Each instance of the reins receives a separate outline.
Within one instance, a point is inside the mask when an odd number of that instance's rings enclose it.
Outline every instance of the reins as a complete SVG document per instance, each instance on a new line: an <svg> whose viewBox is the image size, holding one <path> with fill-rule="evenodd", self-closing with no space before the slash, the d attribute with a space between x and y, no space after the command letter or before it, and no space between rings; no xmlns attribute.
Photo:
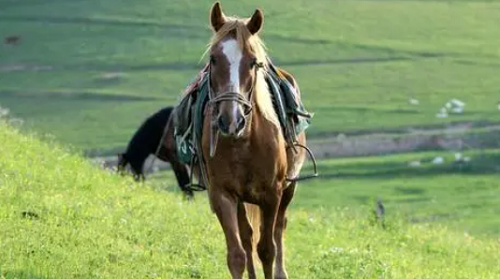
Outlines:
<svg viewBox="0 0 500 279"><path fill-rule="evenodd" d="M189 184L185 185L183 185L184 189L191 191L203 191L207 189L202 185L193 183L193 172L195 161L195 156L192 157L190 164L190 180ZM164 127L163 133L159 143L156 149L156 151L148 169L148 172L151 172L152 166L153 168L154 163L157 158L162 145L163 145L164 140L167 133L168 124L169 122L167 121ZM192 148L191 151L194 154L196 154ZM191 122L190 127L193 125ZM203 175L205 175L204 172Z"/></svg>
<svg viewBox="0 0 500 279"><path fill-rule="evenodd" d="M208 86L208 101L207 105L211 107L210 122L210 156L212 159L215 154L219 136L219 131L216 120L216 106L222 102L227 101L234 101L244 106L244 116L246 120L253 110L252 101L252 96L257 80L257 73L259 69L263 67L263 63L257 63L255 67L255 79L250 90L248 92L248 99L244 97L242 93L228 91L214 96L213 89L211 83L211 70L210 63L207 70L208 74L207 80ZM190 164L190 184L185 186L192 191L202 191L207 189L205 188L209 185L205 163L202 156L201 145L195 131L194 136L195 146L198 146L199 155L195 150L191 150L193 155ZM193 174L194 166L197 162L200 169L201 179L203 179L205 185L197 184L193 184Z"/></svg>
<svg viewBox="0 0 500 279"><path fill-rule="evenodd" d="M219 136L219 130L217 125L216 116L217 110L215 109L217 105L225 101L234 101L244 106L244 116L246 120L249 117L253 109L252 102L252 97L257 81L257 73L260 68L263 68L263 62L256 64L255 71L255 79L250 90L248 92L248 100L243 94L236 92L227 92L221 93L217 96L215 96L211 84L211 74L210 65L208 68L208 93L209 98L208 105L212 107L210 117L210 156L212 159L215 154ZM296 147L304 149L308 154L313 164L314 173L306 176L298 176L291 178L286 177L286 182L296 182L318 177L317 165L315 157L311 150L307 147L297 142L296 138L291 139L286 136L287 144L287 150L291 149L296 153L298 152ZM202 161L200 160L200 169L206 184L208 182ZM195 186L192 182L192 175L191 178L191 185ZM194 165L194 160L192 160L191 165ZM300 116L307 116L309 115L304 115L300 114Z"/></svg>
<svg viewBox="0 0 500 279"><path fill-rule="evenodd" d="M257 81L257 74L259 69L263 68L263 63L257 63L255 69L255 79L249 91L245 94L230 91L218 94L216 97L211 84L211 75L210 66L208 66L208 76L207 80L208 94L208 100L207 105L211 107L210 120L210 156L212 159L215 154L219 136L219 130L216 119L217 107L221 102L230 101L236 102L244 107L244 118L247 119L253 111L252 98ZM204 191L208 185L208 180L205 163L203 159L201 148L198 143L194 144L199 147L193 149L190 145L192 156L190 163L190 169L189 184L184 186L187 190L194 191ZM290 183L307 180L318 177L317 165L315 157L311 150L308 147L298 143L296 137L285 137L287 144L287 152L290 148L294 153L298 152L297 148L302 148L308 153L313 165L314 174L303 176L297 176L292 178L286 177L286 181ZM164 140L167 133L168 120L164 127L162 136L148 170L150 172L158 155ZM195 164L199 164L201 177L205 185L193 183L194 179L194 168ZM193 141L198 142L197 136L195 136ZM191 123L188 129L189 131L194 124ZM296 129L292 121L292 130ZM297 112L301 116L307 117L309 115L303 115ZM249 98L244 98L246 94ZM198 154L198 150L202 154Z"/></svg>
<svg viewBox="0 0 500 279"><path fill-rule="evenodd" d="M249 91L247 92L248 98L245 98L244 94L239 93L230 91L218 94L218 96L214 96L213 89L211 83L211 67L209 64L208 71L208 94L209 98L208 105L211 106L210 123L211 123L210 132L210 156L212 159L215 154L219 136L219 130L217 124L216 115L217 111L216 109L218 104L225 101L233 101L244 106L244 117L246 121L253 109L252 102L252 98L255 88L257 81L257 74L259 69L263 68L263 63L257 63L255 66L255 78Z"/></svg>

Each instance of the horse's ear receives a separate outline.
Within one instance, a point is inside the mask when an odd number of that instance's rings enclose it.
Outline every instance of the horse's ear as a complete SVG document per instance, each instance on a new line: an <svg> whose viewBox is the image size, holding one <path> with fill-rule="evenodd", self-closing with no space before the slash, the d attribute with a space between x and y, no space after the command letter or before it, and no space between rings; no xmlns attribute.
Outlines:
<svg viewBox="0 0 500 279"><path fill-rule="evenodd" d="M210 22L213 29L216 32L223 26L226 21L226 18L222 10L220 2L216 1L218 2L215 2L211 9L210 16Z"/></svg>
<svg viewBox="0 0 500 279"><path fill-rule="evenodd" d="M253 35L257 33L262 29L264 18L263 12L259 9L256 9L254 13L246 25L251 34Z"/></svg>

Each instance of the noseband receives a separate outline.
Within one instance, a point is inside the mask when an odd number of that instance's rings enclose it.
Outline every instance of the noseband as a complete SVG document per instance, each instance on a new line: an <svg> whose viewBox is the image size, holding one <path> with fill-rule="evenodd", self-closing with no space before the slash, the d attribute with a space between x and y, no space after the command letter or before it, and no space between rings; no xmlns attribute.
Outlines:
<svg viewBox="0 0 500 279"><path fill-rule="evenodd" d="M219 93L216 97L211 83L211 64L209 64L208 73L208 104L211 108L210 123L211 121L210 138L210 157L212 158L215 154L216 149L219 135L219 129L217 124L216 115L217 110L216 109L221 102L230 101L236 102L244 107L244 115L245 120L249 117L253 109L252 101L252 97L254 92L257 81L257 74L259 69L263 67L263 62L256 64L254 68L255 73L254 80L250 89L247 94L230 91ZM248 98L244 97L248 94Z"/></svg>

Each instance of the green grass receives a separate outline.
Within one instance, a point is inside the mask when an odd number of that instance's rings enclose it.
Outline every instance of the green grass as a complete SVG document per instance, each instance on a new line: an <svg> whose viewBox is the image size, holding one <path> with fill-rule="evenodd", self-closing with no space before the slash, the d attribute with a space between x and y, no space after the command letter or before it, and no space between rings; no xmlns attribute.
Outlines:
<svg viewBox="0 0 500 279"><path fill-rule="evenodd" d="M374 209L377 199L381 199L389 216L397 216L410 223L420 224L427 223L444 225L454 230L483 237L499 238L500 234L500 221L497 217L500 212L499 182L500 178L500 150L472 150L463 152L463 156L472 159L467 163L456 163L454 152L421 152L393 155L326 160L318 161L319 178L301 183L292 207L299 210L335 211L338 207L355 209L360 207L367 211ZM150 175L150 179L161 185L176 178L169 170ZM441 165L432 164L432 160L439 156L443 157L445 162ZM421 167L413 167L408 164L416 160L421 161ZM309 163L303 170L303 174L313 172Z"/></svg>
<svg viewBox="0 0 500 279"><path fill-rule="evenodd" d="M258 6L263 8L266 16L263 36L275 61L296 75L302 89L307 108L317 114L310 131L311 136L340 131L344 132L416 125L444 124L453 121L471 121L484 120L498 122L497 104L500 87L497 73L500 41L496 27L500 12L500 4L492 1L361 1L291 0L223 2L226 13L247 16ZM3 0L0 15L0 37L16 33L24 38L18 47L1 45L0 105L11 108L13 114L26 120L29 129L52 133L61 141L83 149L107 150L124 145L143 119L161 107L175 103L181 91L202 66L199 61L209 37L208 11L212 2L166 1L154 0L148 2L108 0L102 1L30 1L25 3L9 0ZM467 104L465 113L442 120L434 116L446 101L453 98L461 99ZM101 74L122 71L126 76L116 80L101 80ZM51 71L29 70L30 65L53 66ZM7 65L27 66L23 71L4 70ZM421 106L407 105L410 95L420 100Z"/></svg>
<svg viewBox="0 0 500 279"><path fill-rule="evenodd" d="M172 179L140 185L94 166L85 159L53 143L41 142L32 136L21 134L0 121L0 141L2 145L0 156L0 263L0 278L44 279L59 278L225 278L229 276L225 263L225 247L222 232L203 195L198 195L194 202L183 201ZM452 231L438 225L408 224L395 214L388 214L387 229L382 229L362 206L357 210L343 207L308 210L299 206L306 194L312 192L311 185L304 185L299 192L296 206L291 210L286 242L288 249L287 259L290 275L297 278L496 278L500 270L498 266L500 243L496 240L475 237L467 234Z"/></svg>
<svg viewBox="0 0 500 279"><path fill-rule="evenodd" d="M299 197L296 204L299 208L331 210L339 206L355 207L360 206L373 206L379 197L383 202L388 214L397 214L410 222L443 224L458 231L497 238L500 234L500 221L498 217L500 210L499 182L500 176L500 150L487 150L483 151L466 151L463 156L469 156L472 160L467 163L456 163L454 154L449 152L426 152L397 155L324 161L318 163L322 178L301 185ZM431 162L436 156L442 156L445 160L444 164L436 165ZM422 162L420 167L409 166L409 162L417 160Z"/></svg>

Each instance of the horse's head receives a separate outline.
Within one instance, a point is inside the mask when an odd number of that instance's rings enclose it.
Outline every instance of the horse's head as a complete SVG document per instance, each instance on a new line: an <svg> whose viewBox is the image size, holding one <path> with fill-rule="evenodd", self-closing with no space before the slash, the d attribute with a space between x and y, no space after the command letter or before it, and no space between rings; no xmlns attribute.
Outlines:
<svg viewBox="0 0 500 279"><path fill-rule="evenodd" d="M128 160L126 158L125 153L121 153L117 154L118 159L116 168L118 173L123 173L125 170L127 163L128 165Z"/></svg>
<svg viewBox="0 0 500 279"><path fill-rule="evenodd" d="M251 17L246 19L238 19L225 16L222 11L220 3L216 2L213 6L210 13L210 21L214 34L209 50L210 60L209 72L210 78L210 98L215 107L216 123L220 132L225 136L238 137L242 135L247 123L247 116L251 113L254 93L257 81L257 71L266 62L262 45L256 34L262 29L264 19L261 10L257 9Z"/></svg>

